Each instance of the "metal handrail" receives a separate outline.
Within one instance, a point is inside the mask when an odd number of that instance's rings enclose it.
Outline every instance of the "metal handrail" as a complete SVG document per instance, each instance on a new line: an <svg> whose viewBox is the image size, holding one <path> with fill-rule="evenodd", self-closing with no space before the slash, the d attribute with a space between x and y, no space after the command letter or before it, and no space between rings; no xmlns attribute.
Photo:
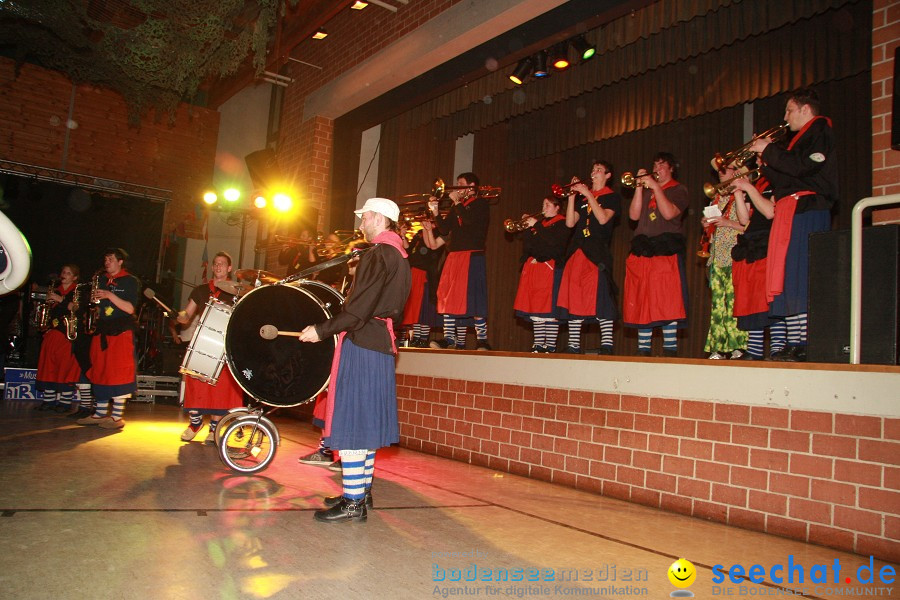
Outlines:
<svg viewBox="0 0 900 600"><path fill-rule="evenodd" d="M868 197L859 201L853 208L851 226L851 251L850 318L850 364L860 364L861 349L860 345L862 306L861 300L862 284L862 223L863 211L869 207L893 204L900 204L900 194L893 194L885 196Z"/></svg>

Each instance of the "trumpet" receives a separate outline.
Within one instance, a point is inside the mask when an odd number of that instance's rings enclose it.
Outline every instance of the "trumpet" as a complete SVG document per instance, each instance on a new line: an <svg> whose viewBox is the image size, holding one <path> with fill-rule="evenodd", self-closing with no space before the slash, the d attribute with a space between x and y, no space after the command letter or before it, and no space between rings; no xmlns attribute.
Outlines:
<svg viewBox="0 0 900 600"><path fill-rule="evenodd" d="M502 223L506 232L513 233L521 232L531 227L526 222L532 218L537 218L543 215L543 210L519 219L507 219Z"/></svg>
<svg viewBox="0 0 900 600"><path fill-rule="evenodd" d="M631 188L636 188L639 184L646 187L645 183L637 181L641 178L652 176L654 180L658 181L659 177L655 172L650 172L639 175L635 175L630 172L624 172L620 180L623 186Z"/></svg>
<svg viewBox="0 0 900 600"><path fill-rule="evenodd" d="M750 148L758 139L769 138L773 141L781 139L789 131L787 122L781 124L755 136L749 141L739 148L723 155L716 153L712 161L715 168L722 173L729 166L733 166L738 168L742 167L755 156L755 152L751 151Z"/></svg>
<svg viewBox="0 0 900 600"><path fill-rule="evenodd" d="M750 182L754 182L760 177L760 169L747 170L745 169L732 177L717 184L705 183L703 187L704 194L709 198L713 198L718 194L729 194L733 192L735 188L732 184L735 180L746 177Z"/></svg>
<svg viewBox="0 0 900 600"><path fill-rule="evenodd" d="M577 180L565 185L553 184L551 186L551 192L555 198L563 198L568 195L567 190L577 184L582 183L580 180Z"/></svg>

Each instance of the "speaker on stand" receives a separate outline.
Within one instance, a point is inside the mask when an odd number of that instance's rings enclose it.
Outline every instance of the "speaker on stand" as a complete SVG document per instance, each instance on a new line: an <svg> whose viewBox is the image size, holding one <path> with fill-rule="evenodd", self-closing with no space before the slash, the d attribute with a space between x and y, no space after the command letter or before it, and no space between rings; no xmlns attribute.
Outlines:
<svg viewBox="0 0 900 600"><path fill-rule="evenodd" d="M849 363L850 323L850 271L851 237L849 229L818 233L810 236L808 339L807 361L814 362ZM900 225L881 225L863 228L861 352L861 363L898 365L898 268L900 264Z"/></svg>

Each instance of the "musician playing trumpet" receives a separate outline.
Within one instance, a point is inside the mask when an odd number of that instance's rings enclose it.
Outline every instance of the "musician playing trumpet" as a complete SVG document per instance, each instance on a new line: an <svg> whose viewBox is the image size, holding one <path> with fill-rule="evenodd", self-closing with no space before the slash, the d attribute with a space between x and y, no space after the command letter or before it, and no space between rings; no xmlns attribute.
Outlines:
<svg viewBox="0 0 900 600"><path fill-rule="evenodd" d="M430 347L438 349L465 349L467 326L474 325L477 337L476 350L489 350L486 318L488 307L485 245L488 231L489 209L488 200L477 193L480 179L473 173L467 172L457 176L457 188L448 193L453 205L445 215L439 213L439 198L430 196L428 207L435 221L438 235L447 239L447 255L437 290L437 311L443 318L444 340L430 342Z"/></svg>
<svg viewBox="0 0 900 600"><path fill-rule="evenodd" d="M684 214L689 205L688 191L685 186L677 181L677 162L674 155L662 151L653 158L654 177L640 177L648 173L643 168L638 171L640 182L629 206L629 219L638 222L626 263L625 290L623 302L623 319L625 326L638 328L638 355L650 356L653 329L660 326L663 336L663 355L670 357L677 356L677 329L687 327L687 287L685 271L685 255L686 249L683 225Z"/></svg>
<svg viewBox="0 0 900 600"><path fill-rule="evenodd" d="M524 214L521 221L527 228L520 233L523 243L522 267L514 303L515 315L530 321L533 327L533 341L532 352L539 353L555 352L559 325L554 310L562 274L567 242L570 232L565 223L565 218L559 214L561 199L551 196L543 198L541 218Z"/></svg>
<svg viewBox="0 0 900 600"><path fill-rule="evenodd" d="M734 289L732 277L732 250L736 244L738 234L745 229L738 219L736 200L739 196L743 203L744 191L727 186L719 186L718 191L704 212L701 222L709 241L707 266L708 270L708 281L711 292L710 324L704 350L709 353L709 359L741 359L747 343L747 333L738 328L737 321L734 315ZM721 170L717 171L720 182L737 181L744 178L734 179L738 174L733 165L727 165Z"/></svg>
<svg viewBox="0 0 900 600"><path fill-rule="evenodd" d="M830 120L820 114L820 103L815 91L804 89L791 93L786 103L784 118L794 135L785 148L765 137L754 140L750 150L759 153L764 163L761 173L772 183L776 205L769 242L766 282L771 317L786 318L788 345L781 353L771 356L773 360L806 361L809 252L809 236L813 233L830 229L831 218L830 211L838 197L837 165L834 136Z"/></svg>
<svg viewBox="0 0 900 600"><path fill-rule="evenodd" d="M572 179L566 206L566 226L573 231L569 244L558 300L558 313L561 319L567 320L568 330L567 353L582 354L581 333L582 325L586 319L597 319L600 324L600 354L611 355L613 351L613 321L619 317L612 276L612 256L610 250L610 243L617 216L621 209L622 199L609 185L613 172L612 164L604 160L597 160L592 164L590 188L576 177Z"/></svg>

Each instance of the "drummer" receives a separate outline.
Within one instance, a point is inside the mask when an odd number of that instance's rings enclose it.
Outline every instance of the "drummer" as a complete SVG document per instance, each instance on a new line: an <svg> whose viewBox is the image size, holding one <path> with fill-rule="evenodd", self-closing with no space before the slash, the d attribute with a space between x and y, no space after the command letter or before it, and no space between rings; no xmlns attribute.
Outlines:
<svg viewBox="0 0 900 600"><path fill-rule="evenodd" d="M216 427L220 419L229 409L243 405L243 393L226 366L221 371L217 383L213 385L193 377L185 376L183 390L183 405L189 416L190 424L181 434L181 441L192 441L203 426L203 415L209 415L209 430L205 440L205 444L214 444ZM206 306L208 302L216 301L230 305L239 289L237 285L231 280L232 260L228 253L220 251L215 256L212 262L212 278L205 284L195 287L184 310L180 311L176 320L180 325L189 325L196 315L199 307Z"/></svg>

